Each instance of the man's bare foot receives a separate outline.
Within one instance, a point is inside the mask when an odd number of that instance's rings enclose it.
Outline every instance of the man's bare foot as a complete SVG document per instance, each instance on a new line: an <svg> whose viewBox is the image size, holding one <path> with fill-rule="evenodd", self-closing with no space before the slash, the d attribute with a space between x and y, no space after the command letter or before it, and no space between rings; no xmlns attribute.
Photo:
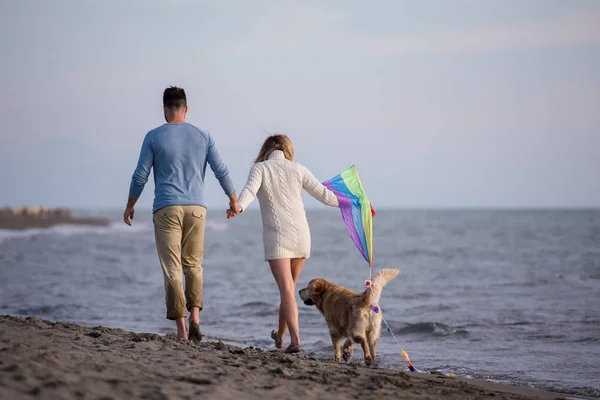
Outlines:
<svg viewBox="0 0 600 400"><path fill-rule="evenodd" d="M184 340L188 340L188 330L185 322L185 318L181 317L176 319L177 333L176 337Z"/></svg>
<svg viewBox="0 0 600 400"><path fill-rule="evenodd" d="M189 336L189 340L198 343L202 341L203 336L200 330L199 323L190 321Z"/></svg>
<svg viewBox="0 0 600 400"><path fill-rule="evenodd" d="M178 331L176 335L177 338L185 340L188 340L188 332L187 327L185 330L181 331L178 328Z"/></svg>

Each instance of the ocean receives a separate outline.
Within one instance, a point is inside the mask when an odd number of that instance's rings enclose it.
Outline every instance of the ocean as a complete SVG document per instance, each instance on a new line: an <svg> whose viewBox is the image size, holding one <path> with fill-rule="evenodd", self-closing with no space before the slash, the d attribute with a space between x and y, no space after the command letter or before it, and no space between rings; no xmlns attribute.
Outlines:
<svg viewBox="0 0 600 400"><path fill-rule="evenodd" d="M600 210L489 211L483 210L460 211L379 210L374 220L374 268L399 268L402 272L384 288L380 304L385 318L416 368L594 397L600 397ZM150 210L137 210L133 228L121 222L121 211L85 211L78 214L107 216L115 222L107 227L58 226L51 228L18 232L0 231L0 314L38 317L95 326L100 325L142 332L174 333L174 323L165 319L163 279L155 248ZM204 309L201 314L201 327L206 339L269 349L274 347L268 333L277 326L278 290L263 256L260 213L251 209L230 221L226 220L224 208L209 209L206 230L204 268ZM312 278L321 277L356 291L362 291L370 269L353 244L336 209L307 211L312 237L312 256L306 263L298 284L300 289ZM324 320L314 307L305 306L298 298L301 337L304 351L319 357L332 358L332 347ZM384 328L378 347L376 366L407 371L407 364L401 357L401 348ZM355 348L353 362L362 362L361 349Z"/></svg>

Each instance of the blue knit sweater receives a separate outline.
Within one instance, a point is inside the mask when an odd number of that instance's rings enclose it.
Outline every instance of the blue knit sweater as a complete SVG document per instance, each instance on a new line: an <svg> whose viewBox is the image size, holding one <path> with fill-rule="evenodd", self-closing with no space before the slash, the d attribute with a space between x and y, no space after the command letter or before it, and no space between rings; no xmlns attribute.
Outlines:
<svg viewBox="0 0 600 400"><path fill-rule="evenodd" d="M190 124L165 124L148 132L144 139L138 163L131 181L129 196L135 199L139 198L148 179L152 167L154 171L155 195L153 206L153 213L164 207L172 205L200 205L206 207L206 201L204 193L204 181L207 163L210 167L227 196L235 192L234 186L227 167L221 158L211 135Z"/></svg>

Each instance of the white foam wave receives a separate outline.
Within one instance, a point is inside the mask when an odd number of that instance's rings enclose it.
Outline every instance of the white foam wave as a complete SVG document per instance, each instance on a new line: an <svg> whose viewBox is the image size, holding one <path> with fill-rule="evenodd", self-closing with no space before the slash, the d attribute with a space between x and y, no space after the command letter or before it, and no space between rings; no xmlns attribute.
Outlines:
<svg viewBox="0 0 600 400"><path fill-rule="evenodd" d="M63 224L57 225L47 228L35 228L17 231L13 230L6 230L0 229L0 243L9 239L21 239L44 235L55 235L68 236L92 234L101 235L115 233L135 233L149 231L153 230L153 224L136 222L132 226L128 226L121 222L113 222L107 226L95 226L77 225ZM226 231L230 228L226 222L212 221L206 221L206 230L221 232Z"/></svg>
<svg viewBox="0 0 600 400"><path fill-rule="evenodd" d="M221 232L227 231L229 229L229 225L225 222L211 220L207 220L205 224L205 229L207 230Z"/></svg>
<svg viewBox="0 0 600 400"><path fill-rule="evenodd" d="M137 223L132 226L128 226L122 223L114 222L107 226L96 226L74 225L65 224L57 225L47 228L36 228L17 231L0 229L0 243L8 239L28 238L43 235L54 235L69 236L91 234L96 234L100 235L114 233L134 233L152 230L152 224Z"/></svg>

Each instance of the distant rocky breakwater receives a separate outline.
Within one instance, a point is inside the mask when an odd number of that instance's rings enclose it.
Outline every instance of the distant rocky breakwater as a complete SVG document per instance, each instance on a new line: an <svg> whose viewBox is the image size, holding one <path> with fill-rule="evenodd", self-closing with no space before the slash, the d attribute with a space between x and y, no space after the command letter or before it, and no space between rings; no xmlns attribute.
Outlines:
<svg viewBox="0 0 600 400"><path fill-rule="evenodd" d="M106 226L110 224L110 220L104 218L90 217L75 217L69 209L61 208L49 208L42 206L32 206L34 207L6 208L0 209L0 229L15 230L22 230L34 228L47 228L55 225L64 224L94 226Z"/></svg>

